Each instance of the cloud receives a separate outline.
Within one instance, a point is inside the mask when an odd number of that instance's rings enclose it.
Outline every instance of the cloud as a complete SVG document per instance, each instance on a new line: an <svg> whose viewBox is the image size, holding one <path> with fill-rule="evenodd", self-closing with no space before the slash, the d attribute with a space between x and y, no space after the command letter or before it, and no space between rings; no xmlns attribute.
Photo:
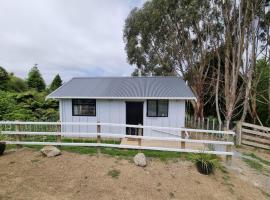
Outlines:
<svg viewBox="0 0 270 200"><path fill-rule="evenodd" d="M144 1L140 0L136 1L132 0L48 0L0 0L0 65L19 76L26 77L28 72L33 65L37 63L47 83L49 83L58 72L65 81L75 76L117 76L130 75L134 68L127 63L122 34L125 19L133 7L142 5Z"/></svg>

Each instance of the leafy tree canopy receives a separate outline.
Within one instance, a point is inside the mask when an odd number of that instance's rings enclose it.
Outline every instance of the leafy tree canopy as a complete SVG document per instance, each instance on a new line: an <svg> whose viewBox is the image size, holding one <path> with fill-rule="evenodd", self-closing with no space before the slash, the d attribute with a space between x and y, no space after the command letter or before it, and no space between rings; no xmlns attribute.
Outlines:
<svg viewBox="0 0 270 200"><path fill-rule="evenodd" d="M222 29L222 27L216 19L218 16L217 12L214 8L210 8L210 2L206 0L199 1L197 0L153 0L151 1L147 1L142 8L138 9L138 8L133 9L126 20L124 30L124 40L126 45L125 47L130 65L131 64L135 64L137 68L134 72L135 76L138 72L138 68L142 71L142 75L147 75L151 74L158 75L175 75L179 73L185 76L186 75L185 71L187 65L196 65L203 59L202 50L205 44L210 45L210 32L216 33Z"/></svg>
<svg viewBox="0 0 270 200"><path fill-rule="evenodd" d="M25 81L22 79L18 77L14 76L14 74L12 73L10 74L9 75L9 81L7 83L7 91L22 92L26 91L28 89Z"/></svg>

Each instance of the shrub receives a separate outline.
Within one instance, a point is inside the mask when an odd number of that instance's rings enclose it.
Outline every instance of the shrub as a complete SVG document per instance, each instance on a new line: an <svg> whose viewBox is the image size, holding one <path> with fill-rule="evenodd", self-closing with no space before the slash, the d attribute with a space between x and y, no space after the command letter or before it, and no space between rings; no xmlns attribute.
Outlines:
<svg viewBox="0 0 270 200"><path fill-rule="evenodd" d="M195 163L198 171L202 174L208 175L213 173L215 168L220 166L219 162L219 158L218 160L217 156L210 154L201 153L199 154L195 154L192 159Z"/></svg>

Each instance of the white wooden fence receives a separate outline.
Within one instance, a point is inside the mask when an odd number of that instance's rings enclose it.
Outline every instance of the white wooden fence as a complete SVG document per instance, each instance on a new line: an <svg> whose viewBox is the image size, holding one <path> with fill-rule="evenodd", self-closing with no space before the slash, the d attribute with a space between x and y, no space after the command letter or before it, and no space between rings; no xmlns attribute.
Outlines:
<svg viewBox="0 0 270 200"><path fill-rule="evenodd" d="M48 145L71 146L76 146L97 147L98 151L100 151L100 147L109 147L127 149L150 150L181 152L202 153L225 155L227 160L230 160L233 153L232 151L234 132L230 131L207 130L172 127L142 126L142 125L115 124L111 123L63 122L36 122L0 121L0 129L2 138L7 144L24 145ZM136 128L138 135L113 134L111 133L101 132L101 126L122 127ZM170 137L158 137L154 135L148 136L143 136L143 129L152 129L176 131L180 134L176 135L174 134ZM60 128L64 126L96 126L96 132L65 132Z"/></svg>

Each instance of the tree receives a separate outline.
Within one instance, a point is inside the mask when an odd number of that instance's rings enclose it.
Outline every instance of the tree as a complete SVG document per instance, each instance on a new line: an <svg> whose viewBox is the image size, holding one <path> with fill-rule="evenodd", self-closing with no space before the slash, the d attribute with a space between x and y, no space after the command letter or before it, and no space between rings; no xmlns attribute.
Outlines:
<svg viewBox="0 0 270 200"><path fill-rule="evenodd" d="M8 81L9 78L8 75L7 71L2 67L0 65L0 90L5 90L6 89L6 85Z"/></svg>
<svg viewBox="0 0 270 200"><path fill-rule="evenodd" d="M217 19L222 26L223 31L219 34L214 36L213 40L218 44L216 50L221 46L224 46L224 52L220 51L216 51L219 60L224 60L223 67L225 72L221 73L219 63L218 66L217 75L215 78L217 83L215 99L217 103L216 102L217 115L221 112L225 118L226 122L226 126L228 129L232 120L241 118L242 122L246 118L247 110L249 103L249 97L251 89L251 83L253 74L256 66L259 33L258 19L261 12L264 8L264 4L265 0L255 0L251 1L241 0L239 1L231 0L225 1L216 1L212 4L218 12Z"/></svg>
<svg viewBox="0 0 270 200"><path fill-rule="evenodd" d="M28 75L28 77L26 81L29 88L33 88L40 92L40 91L44 91L46 86L41 74L37 66L37 64L35 64L33 68L30 71Z"/></svg>
<svg viewBox="0 0 270 200"><path fill-rule="evenodd" d="M250 107L249 109L250 115L254 124L258 121L261 125L265 125L269 126L270 122L268 112L268 89L269 85L270 69L270 65L265 59L261 59L257 61L256 67L256 71L252 79L252 85L250 97Z"/></svg>
<svg viewBox="0 0 270 200"><path fill-rule="evenodd" d="M54 78L50 86L50 91L54 91L55 90L62 85L62 81L60 76L58 73Z"/></svg>
<svg viewBox="0 0 270 200"><path fill-rule="evenodd" d="M207 77L207 73L209 69L207 53L213 49L213 42L212 40L214 33L221 31L221 26L217 18L218 11L212 6L208 0L199 1L199 0L188 1L172 0L154 0L147 1L141 9L136 8L132 10L126 21L124 29L124 40L126 44L126 48L129 64L135 64L137 68L133 74L135 76L140 69L143 75L167 75L182 76L188 83L196 97L197 101L192 102L196 117L203 117L203 113L205 88L205 81Z"/></svg>
<svg viewBox="0 0 270 200"><path fill-rule="evenodd" d="M16 76L12 73L10 73L9 76L9 81L7 83L7 91L19 92L23 92L27 90L28 89L25 81L22 79Z"/></svg>

